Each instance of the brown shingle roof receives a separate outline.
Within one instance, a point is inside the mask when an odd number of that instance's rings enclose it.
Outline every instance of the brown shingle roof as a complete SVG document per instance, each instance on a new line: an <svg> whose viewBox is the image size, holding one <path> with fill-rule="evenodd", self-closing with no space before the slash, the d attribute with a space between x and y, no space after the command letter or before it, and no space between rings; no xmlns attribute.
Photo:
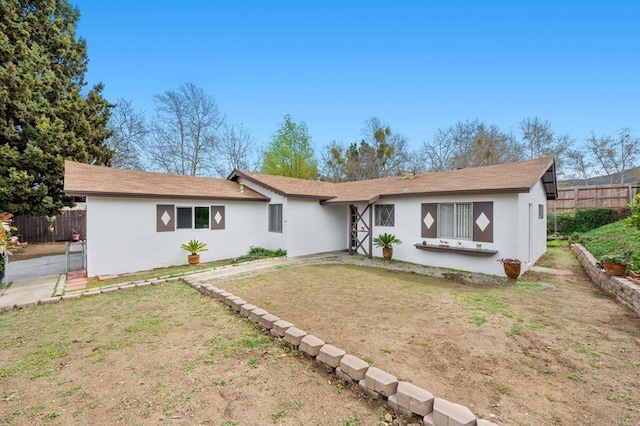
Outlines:
<svg viewBox="0 0 640 426"><path fill-rule="evenodd" d="M250 172L236 169L230 174L229 179L235 180L239 177L244 178L283 196L292 196L323 199L324 200L332 198L336 196L336 184L328 182L271 175Z"/></svg>
<svg viewBox="0 0 640 426"><path fill-rule="evenodd" d="M191 198L222 199L269 201L265 196L245 187L243 192L240 192L240 184L229 180L201 177L196 177L117 169L108 167L89 165L65 160L65 169L64 190L67 195L77 196L98 195Z"/></svg>
<svg viewBox="0 0 640 426"><path fill-rule="evenodd" d="M360 181L337 183L332 183L260 174L236 170L228 178L243 177L284 196L315 197L326 203L340 203L373 202L379 198L393 196L422 196L491 193L513 193L528 192L543 177L548 198L555 198L555 181L554 162L552 156L533 160L474 168L429 173L412 176L398 176Z"/></svg>

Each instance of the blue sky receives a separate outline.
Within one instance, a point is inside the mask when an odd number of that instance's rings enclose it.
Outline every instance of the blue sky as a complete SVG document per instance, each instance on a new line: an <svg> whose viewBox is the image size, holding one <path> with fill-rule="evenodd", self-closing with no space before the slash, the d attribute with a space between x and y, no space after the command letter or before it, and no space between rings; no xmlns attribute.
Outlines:
<svg viewBox="0 0 640 426"><path fill-rule="evenodd" d="M87 41L89 62L88 83L104 82L106 99L114 102L123 97L151 119L154 110L153 95L176 89L183 83L192 82L214 96L231 123L244 123L259 145L267 144L286 114L307 123L317 152L332 140L347 143L359 140L365 119L374 115L407 138L414 149L440 129L462 120L477 118L517 134L519 121L528 116L548 120L557 134L567 134L581 141L591 133L612 134L623 126L631 127L638 136L640 129L640 2L634 0L582 1L321 1L176 1L69 0L81 10L77 33Z"/></svg>

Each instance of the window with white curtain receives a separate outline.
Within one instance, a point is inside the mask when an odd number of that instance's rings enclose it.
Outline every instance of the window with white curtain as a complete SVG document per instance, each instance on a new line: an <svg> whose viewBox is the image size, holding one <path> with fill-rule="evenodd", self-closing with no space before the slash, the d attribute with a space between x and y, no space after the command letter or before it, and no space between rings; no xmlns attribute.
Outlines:
<svg viewBox="0 0 640 426"><path fill-rule="evenodd" d="M472 214L472 203L442 203L438 205L438 238L472 239L472 227L473 223Z"/></svg>

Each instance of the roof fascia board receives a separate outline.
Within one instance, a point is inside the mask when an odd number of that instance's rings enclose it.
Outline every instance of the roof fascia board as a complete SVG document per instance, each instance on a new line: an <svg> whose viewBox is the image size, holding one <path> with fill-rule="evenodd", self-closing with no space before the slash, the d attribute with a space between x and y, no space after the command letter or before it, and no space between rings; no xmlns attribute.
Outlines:
<svg viewBox="0 0 640 426"><path fill-rule="evenodd" d="M253 197L235 198L231 197L209 196L202 196L178 194L148 194L126 193L101 192L93 191L86 191L82 192L74 191L64 191L67 196L79 196L83 197L94 196L132 198L136 198L179 199L217 200L235 201L268 202L272 199L265 196L264 198Z"/></svg>

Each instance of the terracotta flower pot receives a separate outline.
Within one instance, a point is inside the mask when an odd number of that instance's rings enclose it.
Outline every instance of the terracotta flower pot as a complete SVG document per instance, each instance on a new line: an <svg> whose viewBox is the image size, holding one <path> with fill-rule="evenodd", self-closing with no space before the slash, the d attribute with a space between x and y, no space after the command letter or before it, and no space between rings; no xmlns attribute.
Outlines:
<svg viewBox="0 0 640 426"><path fill-rule="evenodd" d="M391 247L383 247L383 257L385 261L386 262L390 262L393 255L393 248Z"/></svg>
<svg viewBox="0 0 640 426"><path fill-rule="evenodd" d="M622 263L603 262L603 266L605 270L605 273L610 276L625 276L627 265Z"/></svg>
<svg viewBox="0 0 640 426"><path fill-rule="evenodd" d="M519 277L521 270L521 263L519 262L510 262L504 261L506 262L503 262L504 271L508 278L508 282L517 282L517 278Z"/></svg>
<svg viewBox="0 0 640 426"><path fill-rule="evenodd" d="M200 264L199 263L200 259L200 255L196 255L198 254L194 255L188 255L188 261L190 265Z"/></svg>
<svg viewBox="0 0 640 426"><path fill-rule="evenodd" d="M71 240L74 241L79 241L80 239L80 234L78 233L72 233L71 236Z"/></svg>

